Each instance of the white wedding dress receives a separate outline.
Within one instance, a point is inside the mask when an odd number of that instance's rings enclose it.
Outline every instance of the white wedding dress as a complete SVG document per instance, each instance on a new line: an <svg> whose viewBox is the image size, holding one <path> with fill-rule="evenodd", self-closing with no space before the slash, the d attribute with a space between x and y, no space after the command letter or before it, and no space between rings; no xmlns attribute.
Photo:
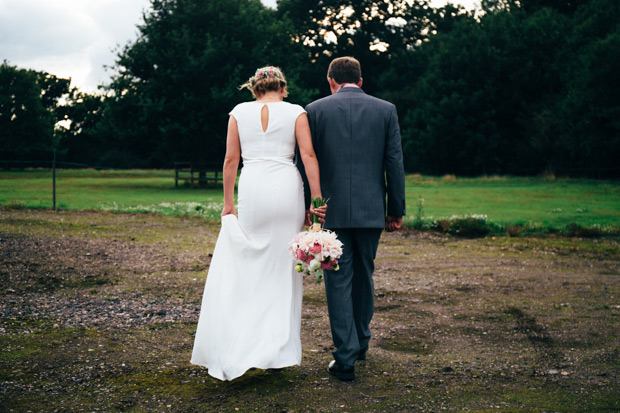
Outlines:
<svg viewBox="0 0 620 413"><path fill-rule="evenodd" d="M234 380L252 367L264 369L300 365L301 359L300 325L301 319L302 283L301 275L294 270L294 261L288 250L289 243L302 228L304 219L304 201L302 180L293 162L296 142L294 132L296 119L304 112L303 107L285 102L260 103L246 102L236 106L230 114L237 120L243 165L238 185L238 219L233 215L224 216L207 277L193 350L191 363L207 367L210 375L221 380ZM266 132L261 127L261 111L264 105L268 106L269 118Z"/></svg>

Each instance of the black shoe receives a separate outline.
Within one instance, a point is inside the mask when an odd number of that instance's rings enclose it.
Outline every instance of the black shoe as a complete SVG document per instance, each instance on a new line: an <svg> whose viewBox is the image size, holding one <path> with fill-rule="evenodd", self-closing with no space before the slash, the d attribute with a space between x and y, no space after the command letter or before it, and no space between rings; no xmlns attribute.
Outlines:
<svg viewBox="0 0 620 413"><path fill-rule="evenodd" d="M345 366L338 363L333 359L328 366L328 373L334 376L343 381L352 381L355 379L354 370L354 366Z"/></svg>
<svg viewBox="0 0 620 413"><path fill-rule="evenodd" d="M367 349L360 350L360 351L357 358L358 361L365 361L367 357L366 356L367 350L369 349L365 348Z"/></svg>

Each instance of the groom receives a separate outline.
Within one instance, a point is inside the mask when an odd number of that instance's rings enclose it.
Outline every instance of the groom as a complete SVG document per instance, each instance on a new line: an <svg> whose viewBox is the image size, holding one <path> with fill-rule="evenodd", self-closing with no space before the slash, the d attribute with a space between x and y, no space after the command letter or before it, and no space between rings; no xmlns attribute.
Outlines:
<svg viewBox="0 0 620 413"><path fill-rule="evenodd" d="M336 349L333 353L334 360L329 364L328 372L342 380L354 380L354 363L358 360L365 360L371 336L369 326L374 310L374 289L372 276L378 244L382 229L393 231L400 228L405 211L405 187L401 139L396 109L393 104L368 95L362 89L361 66L353 57L340 57L331 62L327 75L332 95L311 103L306 107L314 147L320 168L322 194L329 202L324 227L335 232L344 245L338 271L325 271L325 285L332 336Z"/></svg>

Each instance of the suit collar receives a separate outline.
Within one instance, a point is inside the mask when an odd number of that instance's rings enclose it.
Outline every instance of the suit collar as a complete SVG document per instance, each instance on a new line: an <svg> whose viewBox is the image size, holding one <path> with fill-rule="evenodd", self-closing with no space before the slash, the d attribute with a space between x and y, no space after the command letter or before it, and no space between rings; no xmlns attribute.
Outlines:
<svg viewBox="0 0 620 413"><path fill-rule="evenodd" d="M360 93L365 94L365 93L361 88L357 87L346 87L339 89L336 93L336 94L345 93Z"/></svg>

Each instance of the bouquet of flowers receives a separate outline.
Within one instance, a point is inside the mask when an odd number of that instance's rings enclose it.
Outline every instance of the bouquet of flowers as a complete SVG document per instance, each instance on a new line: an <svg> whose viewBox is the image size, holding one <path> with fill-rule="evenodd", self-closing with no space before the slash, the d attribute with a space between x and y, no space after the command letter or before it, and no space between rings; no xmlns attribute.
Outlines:
<svg viewBox="0 0 620 413"><path fill-rule="evenodd" d="M296 268L297 272L303 272L308 275L314 275L318 284L322 278L324 269L335 270L339 270L338 259L342 254L342 242L338 240L334 232L322 229L317 217L313 215L313 225L306 231L299 233L291 242L289 246L290 251L297 263ZM313 198L312 203L315 208L325 205L326 201L320 198Z"/></svg>

